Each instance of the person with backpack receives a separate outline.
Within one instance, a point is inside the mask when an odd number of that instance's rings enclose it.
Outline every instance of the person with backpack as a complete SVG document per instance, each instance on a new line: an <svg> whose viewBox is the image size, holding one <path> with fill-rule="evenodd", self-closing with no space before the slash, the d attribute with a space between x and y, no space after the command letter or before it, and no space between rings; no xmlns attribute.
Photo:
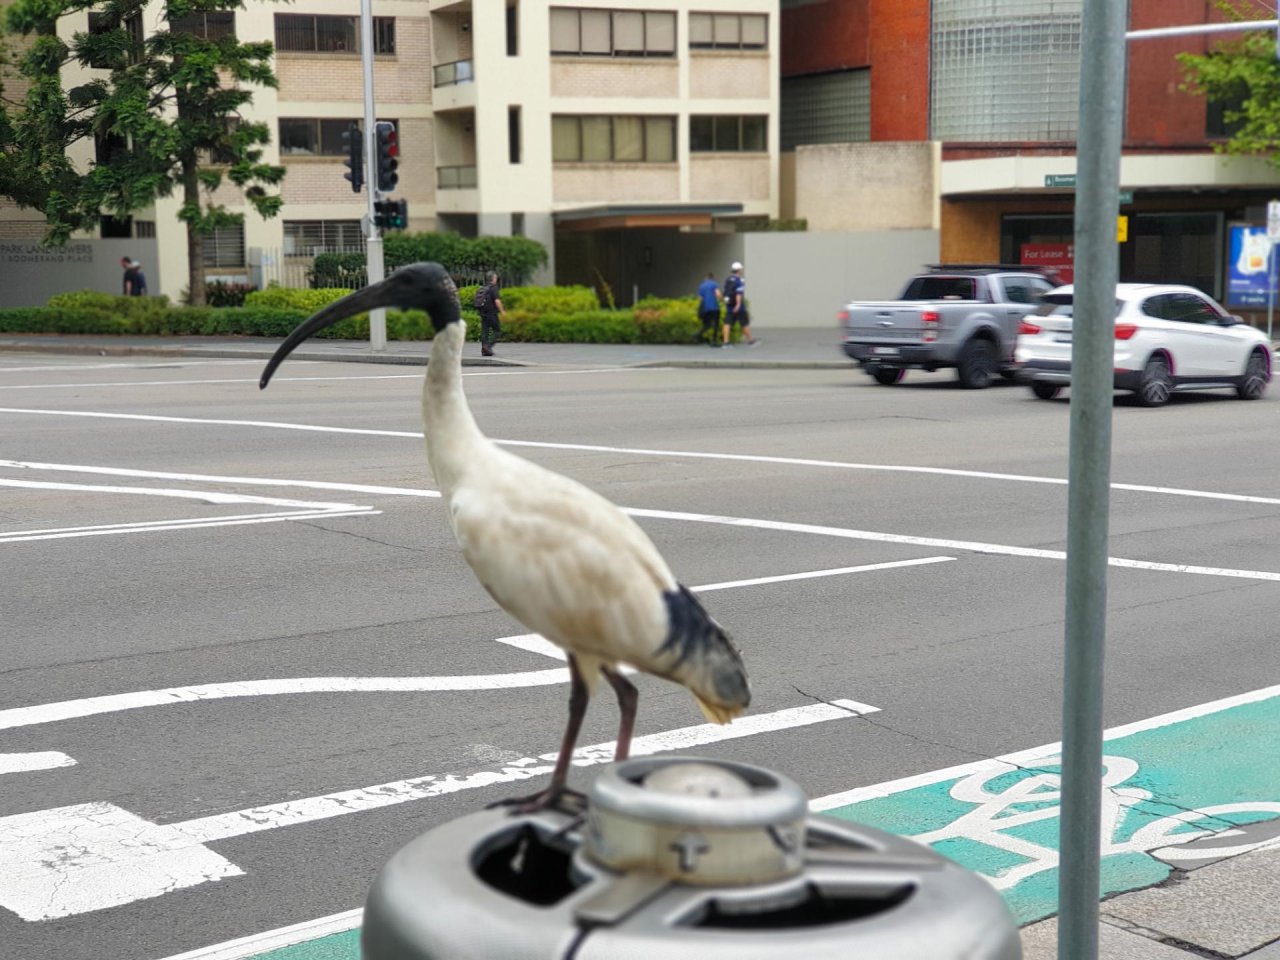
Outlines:
<svg viewBox="0 0 1280 960"><path fill-rule="evenodd" d="M747 344L753 347L759 344L760 340L752 336L749 326L750 320L745 304L745 280L742 275L743 271L743 263L735 261L731 266L731 274L726 279L724 286L724 295L726 310L722 329L723 335L723 346L727 347L731 346L730 341L731 327L736 324L741 326L742 334Z"/></svg>
<svg viewBox="0 0 1280 960"><path fill-rule="evenodd" d="M721 290L714 278L714 274L709 272L698 288L697 293L699 300L699 317L701 328L695 342L706 342L713 348L721 345L716 333L719 322L723 297Z"/></svg>
<svg viewBox="0 0 1280 960"><path fill-rule="evenodd" d="M481 322L481 354L486 357L494 355L493 344L501 335L500 319L506 313L501 300L498 275L491 271L486 276L487 282L477 290L473 304L479 313Z"/></svg>

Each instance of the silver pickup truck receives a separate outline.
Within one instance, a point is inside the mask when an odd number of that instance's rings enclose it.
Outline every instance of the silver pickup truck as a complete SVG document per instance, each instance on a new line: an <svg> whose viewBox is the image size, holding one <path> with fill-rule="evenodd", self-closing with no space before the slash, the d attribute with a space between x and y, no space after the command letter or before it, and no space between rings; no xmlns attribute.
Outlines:
<svg viewBox="0 0 1280 960"><path fill-rule="evenodd" d="M908 369L936 370L955 367L959 384L966 388L986 388L998 373L1011 377L1018 328L1024 317L1038 306L1040 296L1056 286L1045 274L1023 267L956 265L938 265L911 280L897 301L848 303L840 313L843 351L882 385L899 384Z"/></svg>

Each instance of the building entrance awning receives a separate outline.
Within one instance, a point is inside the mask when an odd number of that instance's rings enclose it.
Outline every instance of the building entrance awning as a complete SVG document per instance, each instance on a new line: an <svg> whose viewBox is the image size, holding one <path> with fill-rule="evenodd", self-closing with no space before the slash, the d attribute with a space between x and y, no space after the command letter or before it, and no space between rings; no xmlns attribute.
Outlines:
<svg viewBox="0 0 1280 960"><path fill-rule="evenodd" d="M710 227L716 217L739 215L744 209L741 203L720 203L716 204L613 204L557 211L552 216L558 230L589 231L611 229L664 228L681 227Z"/></svg>

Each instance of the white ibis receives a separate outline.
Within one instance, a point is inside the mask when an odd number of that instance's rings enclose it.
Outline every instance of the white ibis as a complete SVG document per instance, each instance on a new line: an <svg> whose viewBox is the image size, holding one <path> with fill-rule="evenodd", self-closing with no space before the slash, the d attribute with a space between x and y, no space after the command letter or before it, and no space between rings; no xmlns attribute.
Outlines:
<svg viewBox="0 0 1280 960"><path fill-rule="evenodd" d="M295 329L272 356L259 381L263 389L282 360L309 336L347 317L382 306L426 310L436 332L425 374L423 409L427 456L448 508L449 522L466 561L494 600L527 628L566 650L571 682L568 721L549 789L516 802L526 811L553 804L565 791L569 765L590 695L602 673L616 692L621 714L615 759L628 757L639 691L618 669L622 663L686 686L709 721L727 723L749 706L750 694L745 667L727 632L707 613L696 597L676 580L663 558L639 526L610 502L580 484L500 449L479 430L466 401L461 382L461 357L465 336L456 287L444 268L432 262L401 267L385 279L330 304Z"/></svg>

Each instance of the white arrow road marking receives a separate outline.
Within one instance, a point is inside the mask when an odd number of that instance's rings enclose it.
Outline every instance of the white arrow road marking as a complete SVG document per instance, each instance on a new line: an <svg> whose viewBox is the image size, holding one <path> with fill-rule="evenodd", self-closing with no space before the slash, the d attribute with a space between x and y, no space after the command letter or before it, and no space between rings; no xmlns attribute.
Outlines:
<svg viewBox="0 0 1280 960"><path fill-rule="evenodd" d="M22 753L0 754L0 775L18 772L30 772L58 768L75 765L76 761L66 754L59 752L33 752L31 753Z"/></svg>
<svg viewBox="0 0 1280 960"><path fill-rule="evenodd" d="M552 772L555 753L528 757L463 774L429 775L169 824L154 824L109 803L89 803L0 818L0 905L29 921L55 919L160 896L168 892L243 874L242 870L204 845L216 841L464 791L531 779ZM704 724L638 737L631 744L633 757L678 750L877 712L879 708L846 699L739 718L729 725ZM573 765L581 767L611 762L616 744L608 741L575 750Z"/></svg>

